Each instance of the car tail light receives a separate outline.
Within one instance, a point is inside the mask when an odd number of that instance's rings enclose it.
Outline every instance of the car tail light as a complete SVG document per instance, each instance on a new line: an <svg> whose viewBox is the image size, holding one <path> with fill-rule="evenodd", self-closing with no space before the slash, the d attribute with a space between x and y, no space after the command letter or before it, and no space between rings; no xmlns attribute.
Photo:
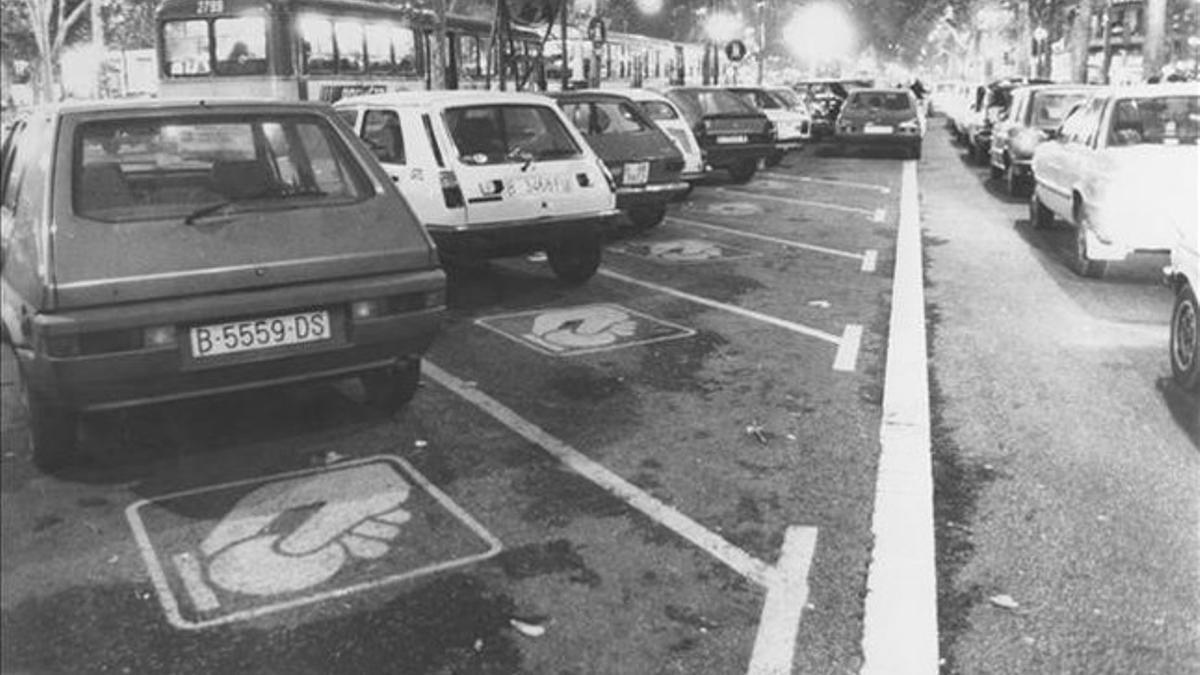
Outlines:
<svg viewBox="0 0 1200 675"><path fill-rule="evenodd" d="M365 300L353 302L351 306L351 315L354 320L358 320L369 319L377 316L382 313L382 303L378 300Z"/></svg>
<svg viewBox="0 0 1200 675"><path fill-rule="evenodd" d="M156 326L144 328L142 332L142 345L146 348L174 347L177 343L177 338L176 331L174 326L166 325L168 326Z"/></svg>
<svg viewBox="0 0 1200 675"><path fill-rule="evenodd" d="M901 132L908 133L918 133L920 129L920 122L919 118L914 118L898 124L898 127Z"/></svg>
<svg viewBox="0 0 1200 675"><path fill-rule="evenodd" d="M131 351L139 349L143 346L143 332L139 329L125 329L121 330L104 331L80 334L77 338L78 354L85 355Z"/></svg>
<svg viewBox="0 0 1200 675"><path fill-rule="evenodd" d="M448 208L460 208L464 207L465 203L464 197L456 176L452 171L444 170L439 172L439 179L445 205Z"/></svg>
<svg viewBox="0 0 1200 675"><path fill-rule="evenodd" d="M372 299L355 301L350 306L352 319L356 321L368 320L390 315L419 311L426 309L441 307L446 304L446 297L444 287L431 291L417 292Z"/></svg>
<svg viewBox="0 0 1200 675"><path fill-rule="evenodd" d="M58 336L46 336L43 343L48 354L53 357L67 357L78 356L80 353L80 344L78 335L62 335Z"/></svg>

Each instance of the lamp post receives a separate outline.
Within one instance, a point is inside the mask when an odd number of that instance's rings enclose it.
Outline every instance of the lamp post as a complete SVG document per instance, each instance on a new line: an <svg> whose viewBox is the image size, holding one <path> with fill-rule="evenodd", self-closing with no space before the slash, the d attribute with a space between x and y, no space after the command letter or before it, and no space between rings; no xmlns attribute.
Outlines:
<svg viewBox="0 0 1200 675"><path fill-rule="evenodd" d="M764 77L765 45L765 26L766 12L768 0L757 0L756 7L758 13L757 32L758 53L757 74L757 85L762 86Z"/></svg>
<svg viewBox="0 0 1200 675"><path fill-rule="evenodd" d="M1038 77L1046 77L1049 63L1046 41L1048 37L1048 33L1045 28L1039 26L1033 31L1035 55L1035 70L1034 75Z"/></svg>

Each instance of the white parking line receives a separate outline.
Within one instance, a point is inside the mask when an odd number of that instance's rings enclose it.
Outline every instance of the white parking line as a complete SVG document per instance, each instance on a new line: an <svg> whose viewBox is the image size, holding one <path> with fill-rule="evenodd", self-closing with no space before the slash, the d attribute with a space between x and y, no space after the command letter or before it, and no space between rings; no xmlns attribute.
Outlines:
<svg viewBox="0 0 1200 675"><path fill-rule="evenodd" d="M877 251L870 249L862 253L858 253L795 241L711 224L696 220L674 216L668 216L666 220L687 226L703 228L724 233L778 244L789 247L823 253L834 256L850 258L863 261L861 270L865 272L874 272Z"/></svg>
<svg viewBox="0 0 1200 675"><path fill-rule="evenodd" d="M476 388L469 385L425 359L423 366L423 373L442 386L478 407L519 435L542 448L573 470L715 557L736 572L761 585L769 586L775 572L770 566L748 554L675 509L650 495L575 449L559 440Z"/></svg>
<svg viewBox="0 0 1200 675"><path fill-rule="evenodd" d="M892 191L889 187L880 185L849 181L813 178L804 176L798 176L773 172L761 172L757 175L767 178L782 180L790 180L798 182L815 183L865 189L879 192L882 194L888 194Z"/></svg>
<svg viewBox="0 0 1200 675"><path fill-rule="evenodd" d="M650 282L637 279L612 271L606 268L600 268L598 274L704 305L750 318L837 345L838 349L833 368L840 371L851 371L855 368L862 328L855 324L847 325L841 337L808 326L726 303L721 302Z"/></svg>
<svg viewBox="0 0 1200 675"><path fill-rule="evenodd" d="M858 207L851 207L831 203L797 199L761 193L739 188L716 187L714 191L725 193L732 193L801 206L808 206L864 215L877 222L882 222L878 214L884 209L866 209Z"/></svg>
<svg viewBox="0 0 1200 675"><path fill-rule="evenodd" d="M747 675L789 675L792 671L799 625L808 597L808 577L815 551L818 528L805 526L788 526L778 561L773 567L745 552L668 505L653 497L575 449L559 440L478 389L425 360L423 366L424 375L476 406L528 441L542 448L577 473L715 557L736 572L767 589Z"/></svg>
<svg viewBox="0 0 1200 675"><path fill-rule="evenodd" d="M933 494L922 257L916 161L904 161L883 404L883 418L880 430L880 450L872 526L875 542L867 578L862 645L864 660L860 675L935 675L939 672Z"/></svg>

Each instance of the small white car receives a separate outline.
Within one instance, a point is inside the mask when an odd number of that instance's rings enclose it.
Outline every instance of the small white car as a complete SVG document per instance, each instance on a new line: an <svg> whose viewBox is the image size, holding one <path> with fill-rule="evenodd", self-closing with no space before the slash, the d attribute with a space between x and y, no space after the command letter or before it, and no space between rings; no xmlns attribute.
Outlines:
<svg viewBox="0 0 1200 675"><path fill-rule="evenodd" d="M680 175L683 180L693 183L704 176L704 159L699 145L682 111L668 98L657 92L642 88L610 89L606 87L605 91L620 94L633 100L675 143L684 156L684 167Z"/></svg>
<svg viewBox="0 0 1200 675"><path fill-rule="evenodd" d="M726 88L744 101L764 114L773 124L776 134L776 152L769 156L766 161L769 166L777 164L788 151L799 149L811 138L811 130L812 118L806 107L801 110L796 109L778 94L764 87L732 86Z"/></svg>
<svg viewBox="0 0 1200 675"><path fill-rule="evenodd" d="M1101 89L1066 117L1055 139L1036 146L1032 163L1035 185L1030 202L1030 221L1035 228L1049 227L1057 216L1076 227L1073 267L1080 276L1102 277L1109 261L1122 260L1135 251L1170 251L1179 226L1197 228L1200 217L1196 192L1200 170L1200 83L1175 83Z"/></svg>
<svg viewBox="0 0 1200 675"><path fill-rule="evenodd" d="M1175 291L1175 301L1171 317L1169 351L1172 374L1181 387L1193 391L1200 390L1200 315L1197 297L1200 289L1200 222L1177 222L1176 239L1171 251L1171 265L1166 269L1168 285Z"/></svg>
<svg viewBox="0 0 1200 675"><path fill-rule="evenodd" d="M615 185L612 175L551 98L531 92L457 91L387 92L339 100L334 108L369 147L437 244L445 261L523 255L543 249L554 274L567 283L581 283L592 276L600 264L605 237L622 222L615 206Z"/></svg>

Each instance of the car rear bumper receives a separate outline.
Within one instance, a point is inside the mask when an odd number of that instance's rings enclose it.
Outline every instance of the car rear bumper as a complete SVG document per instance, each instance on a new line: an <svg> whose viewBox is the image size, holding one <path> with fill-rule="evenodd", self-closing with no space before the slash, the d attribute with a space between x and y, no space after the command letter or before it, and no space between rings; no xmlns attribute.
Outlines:
<svg viewBox="0 0 1200 675"><path fill-rule="evenodd" d="M479 225L445 226L427 225L429 232L442 252L454 255L466 255L484 257L497 257L514 256L544 249L561 241L583 236L597 236L602 237L618 228L623 220L620 210L613 209L588 214L525 220L504 221Z"/></svg>
<svg viewBox="0 0 1200 675"><path fill-rule="evenodd" d="M623 210L633 207L664 204L686 193L690 187L688 183L683 181L654 184L636 187L619 187L616 191L616 204L619 209Z"/></svg>
<svg viewBox="0 0 1200 675"><path fill-rule="evenodd" d="M838 143L846 145L883 147L907 147L920 146L922 142L922 137L914 134L872 134L850 133L837 133L835 137Z"/></svg>
<svg viewBox="0 0 1200 675"><path fill-rule="evenodd" d="M717 168L725 168L745 160L759 160L771 155L776 149L774 143L758 143L732 146L713 145L705 147L705 160L708 165Z"/></svg>

